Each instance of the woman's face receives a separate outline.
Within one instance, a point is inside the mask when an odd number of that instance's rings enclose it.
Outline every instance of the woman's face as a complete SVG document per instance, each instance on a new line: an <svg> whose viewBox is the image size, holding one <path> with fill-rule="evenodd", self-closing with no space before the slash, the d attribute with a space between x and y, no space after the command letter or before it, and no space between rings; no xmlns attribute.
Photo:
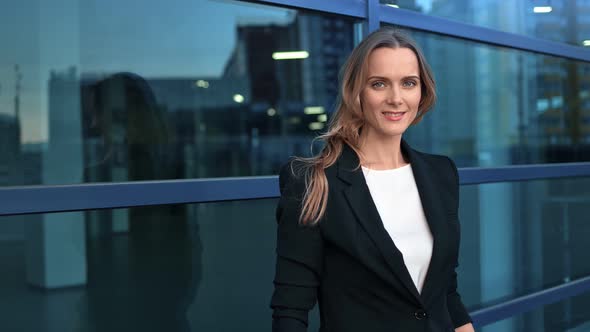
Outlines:
<svg viewBox="0 0 590 332"><path fill-rule="evenodd" d="M363 137L373 139L386 139L396 136L400 136L416 118L421 97L421 87L419 66L417 58L413 51L407 48L393 48L384 47L373 50L370 54L368 60L368 72L364 87L360 96L360 101L365 121L363 129Z"/></svg>

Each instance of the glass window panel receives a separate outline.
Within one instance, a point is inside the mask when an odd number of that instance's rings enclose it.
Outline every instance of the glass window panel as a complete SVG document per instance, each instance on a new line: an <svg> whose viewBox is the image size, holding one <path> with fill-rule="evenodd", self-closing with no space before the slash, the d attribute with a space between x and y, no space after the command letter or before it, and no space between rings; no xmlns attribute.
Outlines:
<svg viewBox="0 0 590 332"><path fill-rule="evenodd" d="M337 94L338 70L353 46L356 22L346 18L232 1L197 0L149 1L93 1L59 0L50 4L33 0L26 0L13 3L0 12L0 36L4 43L0 60L0 185L55 184L276 174L279 165L291 155L308 153L310 141L325 125L330 108Z"/></svg>
<svg viewBox="0 0 590 332"><path fill-rule="evenodd" d="M414 147L426 151L450 155L460 167L489 167L514 164L590 161L590 68L590 64L493 46L417 31L409 31L423 49L426 57L433 70L437 84L438 101L432 112L426 115L421 123L409 129L405 136Z"/></svg>
<svg viewBox="0 0 590 332"><path fill-rule="evenodd" d="M259 331L270 330L271 319L270 300L274 273L276 224L273 213L278 199L152 207L8 217L0 218L0 262L4 272L0 274L0 309L13 313L0 319L0 330L39 331L228 331ZM39 238L44 238L44 244L40 244Z"/></svg>
<svg viewBox="0 0 590 332"><path fill-rule="evenodd" d="M590 311L587 309L590 304L590 293L587 292L568 299L530 311L478 329L484 332L505 332L528 331L551 332L583 332L590 331Z"/></svg>
<svg viewBox="0 0 590 332"><path fill-rule="evenodd" d="M464 302L472 310L562 284L578 278L590 275L590 267L587 263L587 246L590 235L590 225L587 217L590 213L590 196L587 189L590 185L590 178L576 178L488 184L461 187L460 213L462 236L459 275L459 282Z"/></svg>
<svg viewBox="0 0 590 332"><path fill-rule="evenodd" d="M14 313L0 322L0 330L40 331L45 326L47 331L105 331L117 326L128 330L161 331L164 325L175 331L261 331L270 329L270 299L274 274L276 225L274 215L277 199L258 200L19 216L0 218L0 264L5 272L0 274L0 310ZM589 178L490 184L462 187L460 215L462 231L459 274L459 289L468 308L474 310L590 275L586 254L590 228L586 216L590 213ZM318 313L313 311L310 330L318 330Z"/></svg>
<svg viewBox="0 0 590 332"><path fill-rule="evenodd" d="M395 7L416 11L453 20L500 30L580 46L590 46L590 2L583 0L539 0L531 1L511 0L505 1L497 0L380 0L380 3Z"/></svg>

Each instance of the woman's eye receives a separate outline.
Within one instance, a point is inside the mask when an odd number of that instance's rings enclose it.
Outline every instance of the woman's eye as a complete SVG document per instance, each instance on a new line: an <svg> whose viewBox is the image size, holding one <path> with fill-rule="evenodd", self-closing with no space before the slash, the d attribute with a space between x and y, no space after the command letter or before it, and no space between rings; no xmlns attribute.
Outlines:
<svg viewBox="0 0 590 332"><path fill-rule="evenodd" d="M402 84L406 87L412 87L418 85L416 82L417 81L406 81Z"/></svg>
<svg viewBox="0 0 590 332"><path fill-rule="evenodd" d="M417 85L415 81L407 81L403 83L403 86L406 87L412 87Z"/></svg>
<svg viewBox="0 0 590 332"><path fill-rule="evenodd" d="M381 88L385 86L386 85L382 82L378 81L379 82L373 82L372 85L373 88Z"/></svg>

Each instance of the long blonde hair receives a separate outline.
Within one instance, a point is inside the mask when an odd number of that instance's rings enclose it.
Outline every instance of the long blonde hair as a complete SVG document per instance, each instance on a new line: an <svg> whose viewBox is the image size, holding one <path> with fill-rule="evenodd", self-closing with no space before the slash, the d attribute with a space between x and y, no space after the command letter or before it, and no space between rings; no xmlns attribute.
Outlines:
<svg viewBox="0 0 590 332"><path fill-rule="evenodd" d="M301 213L299 217L300 223L308 225L318 223L325 214L329 192L325 169L334 164L342 152L344 144L347 144L360 156L359 140L360 132L364 124L360 101L360 95L364 87L368 70L368 57L373 50L384 47L393 48L407 48L413 51L417 58L419 66L421 82L421 97L417 115L411 125L420 122L425 113L429 111L436 101L435 84L432 72L422 52L413 39L401 31L394 28L385 27L371 33L357 46L353 50L341 70L340 77L340 91L335 113L331 120L326 133L316 138L326 143L320 153L310 158L296 157L305 175L306 190L303 199Z"/></svg>

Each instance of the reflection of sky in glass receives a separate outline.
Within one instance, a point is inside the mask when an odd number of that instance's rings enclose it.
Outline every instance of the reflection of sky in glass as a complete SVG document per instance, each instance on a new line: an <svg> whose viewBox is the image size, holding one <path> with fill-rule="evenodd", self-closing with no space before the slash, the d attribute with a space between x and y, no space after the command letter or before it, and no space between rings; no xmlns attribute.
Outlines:
<svg viewBox="0 0 590 332"><path fill-rule="evenodd" d="M429 12L431 9L433 0L416 0L416 4L420 7L421 7L424 12Z"/></svg>
<svg viewBox="0 0 590 332"><path fill-rule="evenodd" d="M87 21L81 24L81 55L84 72L130 70L149 77L158 76L216 76L220 74L234 46L236 25L243 22L268 23L285 23L291 21L288 10L216 1L206 1L176 0L171 2L153 1L147 5L142 1L128 1L103 0L90 2L82 1L84 8L80 9L82 19ZM111 8L117 8L111 14ZM93 17L93 12L100 13Z"/></svg>
<svg viewBox="0 0 590 332"><path fill-rule="evenodd" d="M430 15L442 17L451 20L471 24L518 34L580 46L585 46L584 41L590 39L590 29L588 23L590 19L590 2L583 0L554 1L548 0L529 1L515 0L379 0L384 4L394 4L402 8L421 12Z"/></svg>
<svg viewBox="0 0 590 332"><path fill-rule="evenodd" d="M0 10L0 40L4 41L0 55L0 113L14 113L15 78L14 64L19 64L23 75L21 97L21 123L24 142L47 140L47 87L51 71L64 72L70 67L74 66L78 72L99 74L119 71L131 71L146 77L173 77L216 76L220 74L234 47L236 25L252 23L260 24L269 23L284 24L292 21L295 11L227 1L193 0L151 1L139 0L122 1L110 0L81 1L75 0L59 0L48 2L36 0L24 0L11 3L10 10Z"/></svg>

